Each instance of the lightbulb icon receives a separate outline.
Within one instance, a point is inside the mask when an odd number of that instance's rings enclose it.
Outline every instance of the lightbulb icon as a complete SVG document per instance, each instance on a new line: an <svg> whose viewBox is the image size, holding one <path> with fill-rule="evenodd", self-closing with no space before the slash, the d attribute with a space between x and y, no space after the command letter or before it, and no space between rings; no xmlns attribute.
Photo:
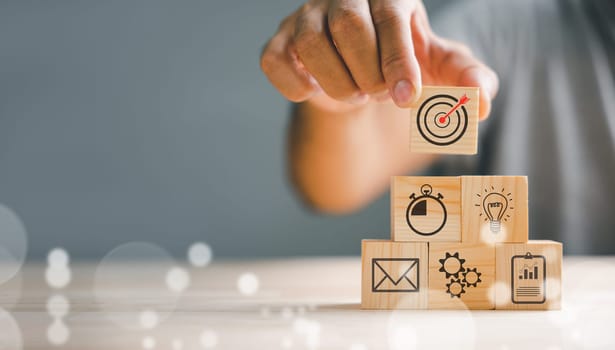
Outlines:
<svg viewBox="0 0 615 350"><path fill-rule="evenodd" d="M481 217L484 213L486 217L485 220L490 222L490 231L495 234L500 233L502 221L506 221L510 216L507 212L508 209L515 209L510 205L512 201L511 193L505 194L505 190L503 189L499 192L494 189L494 187L491 187L491 191L484 189L484 194L477 194L478 198L482 198L482 204L475 204L475 206L482 207L482 212L480 213Z"/></svg>

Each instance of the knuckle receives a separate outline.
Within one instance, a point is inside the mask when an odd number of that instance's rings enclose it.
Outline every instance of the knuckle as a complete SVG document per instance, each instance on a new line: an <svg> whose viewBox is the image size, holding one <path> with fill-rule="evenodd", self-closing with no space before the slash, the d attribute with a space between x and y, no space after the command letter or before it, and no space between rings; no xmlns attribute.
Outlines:
<svg viewBox="0 0 615 350"><path fill-rule="evenodd" d="M403 16L401 11L393 6L387 6L379 5L372 8L372 16L374 24L378 27L392 25L396 26L400 24L402 20Z"/></svg>
<svg viewBox="0 0 615 350"><path fill-rule="evenodd" d="M263 51L260 58L260 67L263 72L267 75L271 73L278 66L281 59L281 53L266 47Z"/></svg>
<svg viewBox="0 0 615 350"><path fill-rule="evenodd" d="M315 46L322 40L326 38L323 32L318 30L304 21L299 21L295 33L294 40L294 44L298 53L300 54L311 50Z"/></svg>
<svg viewBox="0 0 615 350"><path fill-rule="evenodd" d="M381 61L382 73L386 76L401 66L404 66L408 60L408 55L402 50L396 50L385 56L383 56Z"/></svg>
<svg viewBox="0 0 615 350"><path fill-rule="evenodd" d="M346 8L342 7L335 10L329 16L329 29L332 34L342 34L346 35L351 34L357 31L357 29L364 27L366 24L366 18L360 13L354 9Z"/></svg>
<svg viewBox="0 0 615 350"><path fill-rule="evenodd" d="M295 39L294 41L296 50L300 55L311 50L315 46L319 39L319 35L316 31L310 30L301 30L295 35Z"/></svg>

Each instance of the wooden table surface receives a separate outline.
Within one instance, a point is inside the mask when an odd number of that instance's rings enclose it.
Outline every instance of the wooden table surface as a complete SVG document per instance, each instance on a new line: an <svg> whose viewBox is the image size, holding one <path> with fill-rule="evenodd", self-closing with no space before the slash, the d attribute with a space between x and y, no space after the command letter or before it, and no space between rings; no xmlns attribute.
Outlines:
<svg viewBox="0 0 615 350"><path fill-rule="evenodd" d="M521 349L615 349L615 257L567 257L564 262L563 307L561 311L522 312L516 311L360 311L360 260L356 258L320 258L252 261L222 261L203 268L185 267L191 279L190 286L181 293L169 291L164 281L167 267L156 262L138 263L126 261L101 267L95 264L77 263L71 265L72 282L62 290L49 287L45 280L45 265L30 264L23 267L19 276L0 288L0 349L14 349L21 341L24 349L202 349L206 348L227 349L486 349L494 350ZM58 330L49 328L52 323L46 304L51 295L63 295L70 302L70 310L62 322L70 332L64 345L52 346L48 334ZM251 296L240 293L237 286L238 276L249 271L259 278L259 290ZM158 317L159 321L141 323L145 310Z"/></svg>

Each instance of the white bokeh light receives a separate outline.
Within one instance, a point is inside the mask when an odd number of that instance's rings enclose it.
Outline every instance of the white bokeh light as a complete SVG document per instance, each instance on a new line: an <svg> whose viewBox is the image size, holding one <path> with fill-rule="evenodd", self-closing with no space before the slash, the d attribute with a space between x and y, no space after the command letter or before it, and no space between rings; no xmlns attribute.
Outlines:
<svg viewBox="0 0 615 350"><path fill-rule="evenodd" d="M0 349L22 350L23 346L23 342L21 333L20 329L15 320L10 313L1 308L0 309Z"/></svg>
<svg viewBox="0 0 615 350"><path fill-rule="evenodd" d="M149 336L147 336L142 339L142 347L145 349L154 349L156 346L156 341L153 337Z"/></svg>
<svg viewBox="0 0 615 350"><path fill-rule="evenodd" d="M216 332L210 329L207 329L202 331L199 338L201 346L206 349L208 349L215 348L218 344L218 336Z"/></svg>
<svg viewBox="0 0 615 350"><path fill-rule="evenodd" d="M454 312L433 310L422 312L410 312L406 310L396 310L391 313L388 324L387 337L390 350L435 349L446 349L465 350L476 349L476 324L471 312L465 308ZM446 330L446 336L442 336L442 330Z"/></svg>
<svg viewBox="0 0 615 350"><path fill-rule="evenodd" d="M308 349L315 349L320 346L321 328L321 324L317 321L300 317L293 320L293 332L303 337L305 345Z"/></svg>
<svg viewBox="0 0 615 350"><path fill-rule="evenodd" d="M207 266L211 262L213 254L210 246L205 243L201 242L196 242L189 247L188 254L188 260L193 266L198 267L203 267Z"/></svg>
<svg viewBox="0 0 615 350"><path fill-rule="evenodd" d="M151 329L155 328L158 324L159 323L159 319L158 315L155 311L151 310L145 310L140 313L139 317L139 321L142 328L147 329Z"/></svg>
<svg viewBox="0 0 615 350"><path fill-rule="evenodd" d="M368 350L367 346L365 344L359 343L353 343L349 348L349 350Z"/></svg>
<svg viewBox="0 0 615 350"><path fill-rule="evenodd" d="M48 314L54 318L61 318L65 317L68 313L70 308L70 304L66 297L62 295L54 295L48 298L46 307L47 307Z"/></svg>
<svg viewBox="0 0 615 350"><path fill-rule="evenodd" d="M64 267L48 266L45 272L45 279L49 286L54 288L59 289L66 287L71 281L72 275L71 271L68 267Z"/></svg>
<svg viewBox="0 0 615 350"><path fill-rule="evenodd" d="M397 349L412 350L417 349L417 336L416 331L412 325L401 325L395 326L391 329L390 337L390 341L393 349Z"/></svg>
<svg viewBox="0 0 615 350"><path fill-rule="evenodd" d="M172 350L183 350L183 341L180 339L176 339L178 338L174 339L173 339L171 344Z"/></svg>
<svg viewBox="0 0 615 350"><path fill-rule="evenodd" d="M240 275L237 281L237 286L240 293L244 295L249 296L256 294L259 288L260 283L258 278L255 274L247 272Z"/></svg>
<svg viewBox="0 0 615 350"><path fill-rule="evenodd" d="M284 349L289 349L293 347L293 339L289 336L284 336L282 339L280 346Z"/></svg>
<svg viewBox="0 0 615 350"><path fill-rule="evenodd" d="M167 272L166 277L166 284L169 289L175 292L181 292L185 291L188 287L190 283L190 276L186 270L180 267L173 267Z"/></svg>
<svg viewBox="0 0 615 350"><path fill-rule="evenodd" d="M61 319L55 319L47 329L47 338L50 343L57 346L66 344L69 340L70 334L69 328L64 323Z"/></svg>
<svg viewBox="0 0 615 350"><path fill-rule="evenodd" d="M23 223L16 213L4 205L0 204L0 286L17 275L25 260L27 249L27 235L25 227Z"/></svg>
<svg viewBox="0 0 615 350"><path fill-rule="evenodd" d="M47 258L48 266L53 267L63 268L68 267L70 259L68 254L66 250L62 248L53 248L48 254Z"/></svg>
<svg viewBox="0 0 615 350"><path fill-rule="evenodd" d="M104 316L118 326L130 330L142 330L141 317L141 311L150 310L156 312L159 325L175 311L180 294L169 289L166 284L166 273L178 264L167 251L157 245L146 242L131 242L120 245L107 254L101 261L96 270L94 277L94 292L97 303ZM142 300L138 308L121 313L117 312L115 306L122 303L127 299ZM131 288L123 288L123 286L131 286Z"/></svg>

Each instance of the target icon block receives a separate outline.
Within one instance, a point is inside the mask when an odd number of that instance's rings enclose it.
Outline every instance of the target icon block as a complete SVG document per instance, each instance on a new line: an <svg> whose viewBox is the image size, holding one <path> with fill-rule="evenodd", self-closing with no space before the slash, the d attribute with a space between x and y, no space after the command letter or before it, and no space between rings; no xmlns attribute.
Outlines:
<svg viewBox="0 0 615 350"><path fill-rule="evenodd" d="M475 87L445 87L423 86L421 97L411 111L410 144L410 151L417 153L475 154L477 154L479 89Z"/></svg>

